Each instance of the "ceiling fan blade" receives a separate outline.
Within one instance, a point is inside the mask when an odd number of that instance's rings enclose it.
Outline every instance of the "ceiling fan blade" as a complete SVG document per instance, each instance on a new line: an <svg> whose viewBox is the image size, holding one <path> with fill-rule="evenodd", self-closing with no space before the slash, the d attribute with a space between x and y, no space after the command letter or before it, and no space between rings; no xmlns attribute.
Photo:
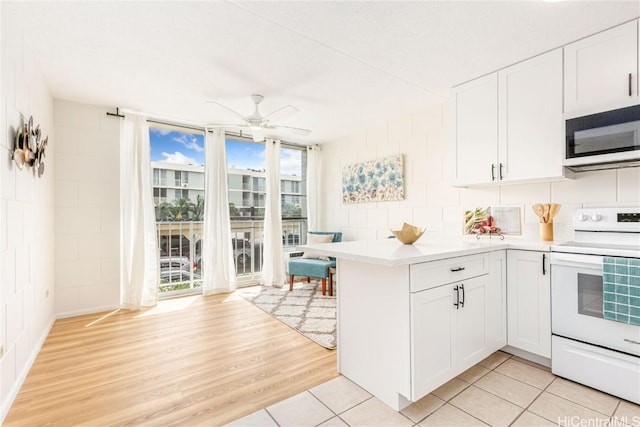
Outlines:
<svg viewBox="0 0 640 427"><path fill-rule="evenodd" d="M226 106L225 105L215 101L207 101L207 103L212 104L218 105L219 106L234 114L234 115L243 120L245 120L245 116L244 116L236 111Z"/></svg>
<svg viewBox="0 0 640 427"><path fill-rule="evenodd" d="M280 121L300 111L292 105L287 105L270 113L263 117L263 119L271 121Z"/></svg>
<svg viewBox="0 0 640 427"><path fill-rule="evenodd" d="M265 140L265 138L264 134L262 130L252 130L252 135L254 142L261 142Z"/></svg>
<svg viewBox="0 0 640 427"><path fill-rule="evenodd" d="M209 124L206 124L205 127L218 128L232 128L245 129L249 127L248 125L244 124L226 124L213 123Z"/></svg>
<svg viewBox="0 0 640 427"><path fill-rule="evenodd" d="M292 134L304 136L311 134L311 130L306 129L287 126L276 125L272 125L268 127L271 129L278 130L282 130L290 134Z"/></svg>

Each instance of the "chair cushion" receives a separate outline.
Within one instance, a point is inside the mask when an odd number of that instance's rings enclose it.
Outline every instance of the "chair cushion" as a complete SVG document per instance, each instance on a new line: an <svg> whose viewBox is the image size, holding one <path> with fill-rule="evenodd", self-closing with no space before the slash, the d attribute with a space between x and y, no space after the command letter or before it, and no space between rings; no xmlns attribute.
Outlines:
<svg viewBox="0 0 640 427"><path fill-rule="evenodd" d="M289 275L322 278L328 277L328 269L332 267L336 268L336 261L334 260L327 261L318 259L307 259L297 258L289 261Z"/></svg>
<svg viewBox="0 0 640 427"><path fill-rule="evenodd" d="M334 236L332 242L341 242L342 234L342 232L335 232L331 231L327 232L321 231L309 231L309 234L326 235L330 234Z"/></svg>
<svg viewBox="0 0 640 427"><path fill-rule="evenodd" d="M307 244L311 245L312 244L331 243L333 239L333 234L323 234L307 233ZM305 251L302 256L302 258L311 259L319 259L329 261L329 257L315 254L313 252Z"/></svg>

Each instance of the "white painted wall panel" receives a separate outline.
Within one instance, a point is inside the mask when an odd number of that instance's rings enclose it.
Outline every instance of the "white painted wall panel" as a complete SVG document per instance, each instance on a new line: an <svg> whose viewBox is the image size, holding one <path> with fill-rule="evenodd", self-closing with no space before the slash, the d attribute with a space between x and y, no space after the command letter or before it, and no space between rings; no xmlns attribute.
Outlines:
<svg viewBox="0 0 640 427"><path fill-rule="evenodd" d="M11 7L3 3L0 9L0 36L1 40L0 65L2 72L0 91L0 150L0 240L0 276L2 291L0 295L0 345L5 353L0 357L0 422L4 417L54 319L53 307L55 270L53 237L54 217L53 201L56 154L52 148L56 145L55 130L53 124L53 102L42 75L38 49L25 43L24 32L30 28L11 18ZM40 179L29 166L20 171L10 159L16 132L31 115L48 138L49 144L45 159L46 171Z"/></svg>
<svg viewBox="0 0 640 427"><path fill-rule="evenodd" d="M0 268L0 276L2 291L2 301L6 301L10 297L15 294L16 290L15 270L16 266L15 248L11 248L3 251L2 254Z"/></svg>
<svg viewBox="0 0 640 427"><path fill-rule="evenodd" d="M367 223L366 227L368 228L387 229L389 224L388 217L388 210L384 209L379 209L376 208L372 209L367 209Z"/></svg>
<svg viewBox="0 0 640 427"><path fill-rule="evenodd" d="M640 168L626 168L618 171L618 175L617 200L623 202L635 202L640 205Z"/></svg>
<svg viewBox="0 0 640 427"><path fill-rule="evenodd" d="M616 200L616 184L618 171L614 170L607 170L603 171L589 172L580 173L575 180L560 181L551 183L551 201L556 203L571 202L575 203L596 202L611 202Z"/></svg>
<svg viewBox="0 0 640 427"><path fill-rule="evenodd" d="M80 104L68 101L55 100L56 127L61 129L60 136L71 139L63 143L63 153L59 153L62 160L59 164L66 170L56 177L56 237L59 241L58 246L68 248L67 253L57 253L56 284L57 288L56 310L59 315L67 316L115 308L119 303L119 119L106 116L110 108Z"/></svg>

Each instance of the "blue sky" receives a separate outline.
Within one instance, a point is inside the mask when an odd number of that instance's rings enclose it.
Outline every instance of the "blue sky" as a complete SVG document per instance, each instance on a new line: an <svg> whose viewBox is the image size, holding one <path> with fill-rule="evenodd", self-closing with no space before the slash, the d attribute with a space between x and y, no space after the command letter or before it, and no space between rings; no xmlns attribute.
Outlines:
<svg viewBox="0 0 640 427"><path fill-rule="evenodd" d="M157 128L150 128L151 161L156 161L183 164L204 165L204 136L200 134L185 133L172 130ZM250 143L231 139L227 139L226 144L228 166L243 169L265 169L265 149L263 144ZM301 175L301 151L282 148L281 153L281 173L288 175Z"/></svg>

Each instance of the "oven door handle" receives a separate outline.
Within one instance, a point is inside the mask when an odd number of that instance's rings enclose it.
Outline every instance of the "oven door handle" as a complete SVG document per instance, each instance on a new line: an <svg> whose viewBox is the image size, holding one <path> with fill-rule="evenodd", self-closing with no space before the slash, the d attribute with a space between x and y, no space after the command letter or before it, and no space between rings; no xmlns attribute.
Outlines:
<svg viewBox="0 0 640 427"><path fill-rule="evenodd" d="M567 266L576 267L597 268L602 269L603 256L595 255L573 254L563 253L551 253L550 258L550 265Z"/></svg>

